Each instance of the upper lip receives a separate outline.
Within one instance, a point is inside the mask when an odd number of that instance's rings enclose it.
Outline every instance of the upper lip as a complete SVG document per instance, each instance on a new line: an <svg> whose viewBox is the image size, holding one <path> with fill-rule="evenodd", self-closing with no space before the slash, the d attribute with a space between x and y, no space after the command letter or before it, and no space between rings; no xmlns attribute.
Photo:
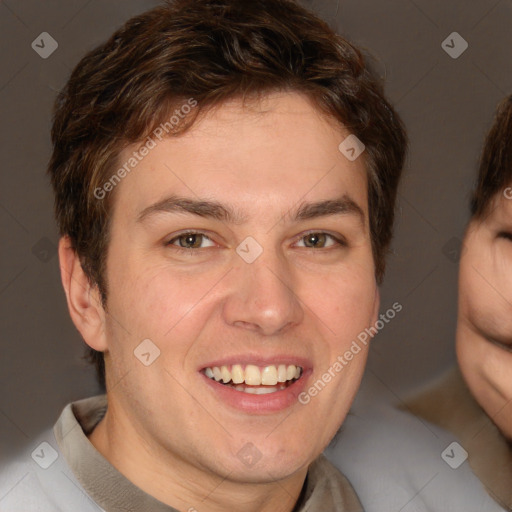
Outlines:
<svg viewBox="0 0 512 512"><path fill-rule="evenodd" d="M283 364L300 366L304 369L311 368L312 364L309 359L299 356L295 356L288 354L278 354L271 356L267 355L249 355L245 352L244 354L229 356L210 361L199 366L198 371L201 371L209 367L211 368L215 367L228 366L237 364L244 365L249 365L249 364L261 367Z"/></svg>

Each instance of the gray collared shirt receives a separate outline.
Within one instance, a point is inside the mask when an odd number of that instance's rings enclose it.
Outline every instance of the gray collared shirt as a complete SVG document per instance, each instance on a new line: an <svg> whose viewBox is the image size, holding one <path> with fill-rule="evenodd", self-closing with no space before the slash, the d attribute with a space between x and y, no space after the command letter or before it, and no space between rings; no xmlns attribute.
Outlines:
<svg viewBox="0 0 512 512"><path fill-rule="evenodd" d="M177 512L175 509L159 501L136 486L109 463L95 448L87 437L106 413L107 401L105 394L67 404L52 431L45 432L30 448L29 452L11 463L0 471L0 511L5 512L61 511L86 512L148 511L155 512ZM293 512L363 512L360 503L351 485L343 475L321 455L310 465L302 493Z"/></svg>
<svg viewBox="0 0 512 512"><path fill-rule="evenodd" d="M507 509L488 493L483 477L475 474L474 464L480 456L487 460L494 476L494 483L505 482L507 473L503 471L509 452L502 441L491 442L482 425L458 408L465 409L464 399L453 384L442 387L454 399L448 400L439 394L432 397L427 408L420 411L416 402L408 401L404 411L395 406L396 394L388 389L378 377L370 373L364 381L351 413L345 420L342 432L326 452L327 457L350 479L366 512L502 512ZM435 419L424 414L428 410L449 412L458 418L471 436L475 436L474 442L469 442L466 436L458 437L438 424L430 423ZM509 476L508 489L510 497L511 481Z"/></svg>

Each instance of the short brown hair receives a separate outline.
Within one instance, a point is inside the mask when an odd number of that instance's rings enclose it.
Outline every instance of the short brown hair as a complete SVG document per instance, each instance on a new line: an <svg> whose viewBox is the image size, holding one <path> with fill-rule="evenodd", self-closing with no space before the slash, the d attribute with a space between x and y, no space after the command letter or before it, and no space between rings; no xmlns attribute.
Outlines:
<svg viewBox="0 0 512 512"><path fill-rule="evenodd" d="M322 113L340 123L364 143L368 185L371 239L377 280L381 282L385 265L385 254L392 236L395 200L406 149L406 135L401 121L384 96L381 82L371 71L361 52L346 40L332 31L327 24L292 0L178 0L171 1L131 19L104 44L88 53L76 66L68 82L56 100L52 133L53 150L49 170L55 194L55 211L61 235L68 235L88 277L98 288L106 309L108 285L104 276L113 193L99 201L93 192L111 177L120 151L129 144L142 141L179 105L193 97L198 106L172 134L181 133L192 125L198 113L233 98L264 94L276 91L291 91L306 94ZM96 364L100 381L104 384L103 354L89 349L90 360Z"/></svg>
<svg viewBox="0 0 512 512"><path fill-rule="evenodd" d="M497 109L492 127L486 137L481 157L476 187L472 195L470 208L472 217L478 220L487 214L491 203L496 194L501 192L512 183L512 94L501 101Z"/></svg>

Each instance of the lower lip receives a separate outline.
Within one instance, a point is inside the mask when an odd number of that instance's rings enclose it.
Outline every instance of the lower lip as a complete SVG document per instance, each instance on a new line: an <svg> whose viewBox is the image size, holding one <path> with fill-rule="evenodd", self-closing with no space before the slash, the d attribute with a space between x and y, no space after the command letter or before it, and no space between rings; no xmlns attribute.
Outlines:
<svg viewBox="0 0 512 512"><path fill-rule="evenodd" d="M286 389L276 391L272 393L258 395L246 393L220 383L201 374L218 399L229 406L248 413L258 414L273 413L281 411L293 405L298 402L298 397L303 390L308 376L312 370L304 370L300 378L289 385Z"/></svg>

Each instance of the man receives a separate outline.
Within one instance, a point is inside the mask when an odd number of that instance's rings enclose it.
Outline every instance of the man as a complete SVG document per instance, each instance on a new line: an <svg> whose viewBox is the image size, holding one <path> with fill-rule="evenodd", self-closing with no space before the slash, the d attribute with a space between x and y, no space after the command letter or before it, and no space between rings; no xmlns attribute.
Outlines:
<svg viewBox="0 0 512 512"><path fill-rule="evenodd" d="M512 262L512 95L500 104L493 125L485 141L476 185L471 202L471 217L461 248L456 348L459 369L453 369L399 406L406 414L387 409L347 423L344 441L334 449L332 456L342 461L339 465L351 479L367 511L408 510L479 511L492 512L512 509L512 353L512 299L510 269ZM379 422L378 433L373 422Z"/></svg>
<svg viewBox="0 0 512 512"><path fill-rule="evenodd" d="M57 101L52 135L54 148L49 168L56 199L56 214L62 236L59 247L61 274L71 317L91 351L90 355L106 385L106 395L68 404L41 450L54 450L59 461L45 471L32 467L33 480L14 481L2 505L6 510L44 510L259 511L360 511L359 500L348 482L321 454L345 418L359 385L368 350L367 344L350 351L358 334L376 322L385 254L391 238L395 197L405 152L405 136L400 122L358 50L297 4L286 0L183 0L165 4L133 19L79 63Z"/></svg>

